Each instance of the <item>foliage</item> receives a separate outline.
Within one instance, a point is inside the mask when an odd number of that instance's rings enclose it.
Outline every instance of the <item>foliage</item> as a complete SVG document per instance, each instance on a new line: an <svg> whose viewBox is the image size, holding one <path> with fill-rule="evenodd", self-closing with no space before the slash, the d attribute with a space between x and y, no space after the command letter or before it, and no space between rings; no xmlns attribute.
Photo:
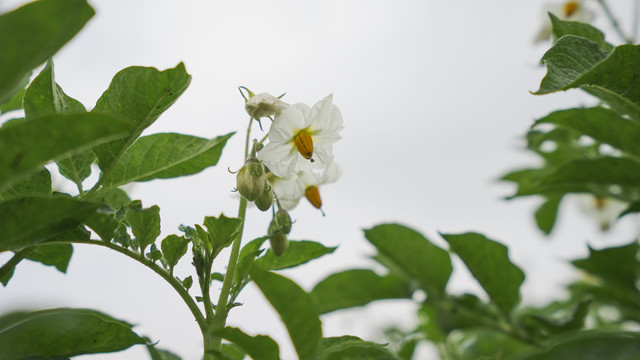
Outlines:
<svg viewBox="0 0 640 360"><path fill-rule="evenodd" d="M203 334L203 359L280 359L280 345L266 335L252 335L225 323L242 289L253 281L282 319L299 359L359 359L394 360L414 358L416 346L423 341L434 342L445 359L540 359L591 358L630 359L640 357L638 333L632 331L640 322L638 242L602 249L589 249L589 256L571 263L586 275L568 287L572 296L538 308L522 306L520 289L526 274L510 260L508 247L480 233L441 234L437 242L402 224L379 224L363 233L377 252L373 259L382 270L350 269L325 277L310 292L276 271L301 265L335 251L315 241L287 239L293 225L289 213L303 196L320 209L319 186L335 181L341 174L330 153L342 127L342 116L329 95L314 105L287 104L278 97L241 88L250 117L242 166L236 175L240 202L237 217L205 216L202 223L179 227L182 233L161 237L161 208L131 199L122 188L126 184L193 175L218 164L231 133L209 139L181 133L142 134L185 92L191 80L184 64L165 70L136 66L120 70L92 109L67 95L56 82L52 56L82 28L95 12L85 0L40 0L0 16L0 32L8 35L0 39L0 114L19 116L0 125L0 250L14 255L0 269L0 281L7 287L21 260L36 261L66 273L75 243L106 247L146 266L170 284L188 307ZM542 196L545 200L534 215L540 229L548 235L554 227L560 204L567 193L586 193L594 197L596 207L603 208L613 199L627 205L621 216L640 212L640 53L635 45L614 46L605 41L603 33L587 24L565 21L550 14L554 44L541 59L548 71L535 95L580 88L600 101L596 106L558 110L536 121L527 135L528 148L543 159L542 165L513 171L502 178L518 185L513 197ZM120 351L134 345L145 345L152 359L180 359L176 354L156 347L152 340L135 332L132 325L95 310L62 308L10 313L0 317L0 346L3 358L38 358L61 359L83 354ZM406 299L417 303L419 326L408 334L398 332L400 346L386 346L351 336L324 337L320 315L387 299ZM264 236L242 244L247 204L253 200L261 211L271 210L272 221ZM447 289L453 268L457 256L485 292L479 294L451 294ZM252 123L268 118L277 130L252 141ZM59 192L52 184L53 169L76 186L77 194ZM174 275L174 269L190 250L194 274L181 279ZM211 273L223 250L231 249L225 274ZM212 299L211 282L223 282L217 300ZM615 316L607 316L602 309L615 309ZM92 174L97 180L88 186Z"/></svg>

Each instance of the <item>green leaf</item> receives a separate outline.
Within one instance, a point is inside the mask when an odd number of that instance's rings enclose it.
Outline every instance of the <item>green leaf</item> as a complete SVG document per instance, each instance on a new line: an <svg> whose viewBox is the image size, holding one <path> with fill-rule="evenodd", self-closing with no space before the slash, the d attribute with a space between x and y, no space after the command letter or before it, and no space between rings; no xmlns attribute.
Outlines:
<svg viewBox="0 0 640 360"><path fill-rule="evenodd" d="M42 116L58 114L65 114L82 113L86 112L85 107L78 101L66 95L62 89L55 81L53 61L49 60L46 66L32 82L27 91L23 101L23 105L25 113L25 119L30 120Z"/></svg>
<svg viewBox="0 0 640 360"><path fill-rule="evenodd" d="M604 40L604 34L599 30L588 24L576 21L565 21L560 19L552 13L548 13L552 24L552 34L555 40L567 35L573 35L585 38L598 44L602 50L609 52L613 50L613 46Z"/></svg>
<svg viewBox="0 0 640 360"><path fill-rule="evenodd" d="M92 146L118 137L130 131L130 125L101 114L82 113L78 114L53 115L41 117L27 121L15 121L0 127L0 189L41 169L43 165L52 160L57 160L88 148Z"/></svg>
<svg viewBox="0 0 640 360"><path fill-rule="evenodd" d="M207 232L212 244L215 253L219 252L220 250L229 246L240 231L243 223L241 219L235 218L230 218L223 215L225 214L221 214L218 218L210 216L205 218L203 223L207 229Z"/></svg>
<svg viewBox="0 0 640 360"><path fill-rule="evenodd" d="M603 157L601 158L577 160L562 166L546 178L543 183L550 188L569 185L587 185L591 184L602 185L608 185L615 184L623 186L638 186L640 183L640 163L628 158Z"/></svg>
<svg viewBox="0 0 640 360"><path fill-rule="evenodd" d="M221 347L221 351L222 355L231 360L244 360L246 355L246 354L241 348L234 344L230 343L223 343Z"/></svg>
<svg viewBox="0 0 640 360"><path fill-rule="evenodd" d="M188 247L189 241L185 237L181 236L174 235L170 235L161 241L161 247L163 256L168 266L171 270L186 253Z"/></svg>
<svg viewBox="0 0 640 360"><path fill-rule="evenodd" d="M148 351L151 358L151 360L181 360L181 358L175 354L167 350L159 349L158 349L154 346L149 344L149 340L147 338L147 344L146 346Z"/></svg>
<svg viewBox="0 0 640 360"><path fill-rule="evenodd" d="M27 196L35 196L50 197L52 192L51 181L51 176L49 172L46 168L42 168L41 170L22 180L15 183L10 187L0 191L0 200L7 200Z"/></svg>
<svg viewBox="0 0 640 360"><path fill-rule="evenodd" d="M477 327L460 330L453 334L447 338L447 347L451 353L451 357L457 360L486 360L521 359L517 356L526 353L533 349L532 345L523 342L514 337L494 329ZM583 359L579 357L568 357L564 359Z"/></svg>
<svg viewBox="0 0 640 360"><path fill-rule="evenodd" d="M78 355L119 351L136 344L145 344L144 340L132 331L132 326L125 322L117 320L95 310L61 308L40 311L11 314L0 319L0 345L3 355L6 359L18 359L30 357L70 357Z"/></svg>
<svg viewBox="0 0 640 360"><path fill-rule="evenodd" d="M638 242L634 241L626 245L611 247L600 250L596 250L589 246L589 257L585 259L575 260L571 263L576 267L601 278L607 283L615 283L637 292L636 283L640 270L640 263L637 258L639 247Z"/></svg>
<svg viewBox="0 0 640 360"><path fill-rule="evenodd" d="M277 343L273 339L268 336L262 335L252 336L248 335L237 328L231 327L227 327L215 334L237 345L248 355L254 360L279 360L279 348Z"/></svg>
<svg viewBox="0 0 640 360"><path fill-rule="evenodd" d="M22 103L24 96L26 92L26 88L19 86L23 88L17 92L6 102L0 105L0 114L4 114L12 111L22 109ZM30 74L25 78L27 81L25 85L26 86L29 80Z"/></svg>
<svg viewBox="0 0 640 360"><path fill-rule="evenodd" d="M252 279L267 299L279 314L288 331L290 337L300 360L307 360L316 358L321 346L322 332L321 323L312 297L291 280L277 274L263 270L257 267L253 267L250 273Z"/></svg>
<svg viewBox="0 0 640 360"><path fill-rule="evenodd" d="M10 200L0 203L0 251L12 250L41 243L76 227L88 216L98 208L98 204L90 203L71 198L63 197L51 198L27 197Z"/></svg>
<svg viewBox="0 0 640 360"><path fill-rule="evenodd" d="M366 238L377 248L379 252L387 257L407 274L419 281L421 288L425 290L428 295L437 297L444 294L445 288L452 271L451 261L448 252L434 245L423 235L409 228L395 224L387 224L378 226L365 231Z"/></svg>
<svg viewBox="0 0 640 360"><path fill-rule="evenodd" d="M126 151L105 178L102 184L105 188L110 188L136 181L147 181L155 179L166 179L198 173L206 168L217 164L227 140L233 134L229 134L209 140L198 137L174 133L163 133L146 136L139 139L130 147Z"/></svg>
<svg viewBox="0 0 640 360"><path fill-rule="evenodd" d="M335 251L336 247L329 248L317 242L311 241L289 241L289 250L280 256L275 256L271 250L272 249L267 250L266 254L256 260L256 264L257 264L266 270L279 270L294 267L308 262L312 260Z"/></svg>
<svg viewBox="0 0 640 360"><path fill-rule="evenodd" d="M387 299L391 299L410 298L412 293L410 286L404 279L391 275L381 276L370 270L364 269L353 269L330 275L315 286L310 294L316 299L321 314L327 313L332 311L357 306L361 306L376 300Z"/></svg>
<svg viewBox="0 0 640 360"><path fill-rule="evenodd" d="M590 137L599 142L608 144L634 156L640 157L640 124L624 119L617 113L607 108L601 107L596 107L592 108L579 108L557 111L537 121L535 125L547 123L558 125L573 130Z"/></svg>
<svg viewBox="0 0 640 360"><path fill-rule="evenodd" d="M597 43L578 36L566 35L556 41L552 48L543 57L541 62L547 66L547 74L542 81L539 90L534 94L546 94L552 92L574 88L580 88L608 103L612 108L620 113L628 115L635 119L640 119L640 84L635 80L640 73L640 53L637 46L629 45L622 45L617 47L610 53L603 51Z"/></svg>
<svg viewBox="0 0 640 360"><path fill-rule="evenodd" d="M123 118L135 127L124 137L99 146L94 149L98 157L98 163L101 169L108 175L112 166L118 161L128 147L139 137L143 130L152 124L165 110L169 108L186 89L190 83L191 77L185 70L184 64L180 63L175 68L161 71L154 68L138 67L130 67L122 70L115 75L109 87L100 98L92 112L105 112Z"/></svg>
<svg viewBox="0 0 640 360"><path fill-rule="evenodd" d="M323 350L318 359L321 360L347 359L368 360L401 360L398 356L394 354L381 345L363 340L353 336L340 336L342 337L327 338L323 339Z"/></svg>
<svg viewBox="0 0 640 360"><path fill-rule="evenodd" d="M42 244L35 247L34 251L27 256L28 259L39 262L46 265L53 266L61 272L65 274L73 252L73 246L70 244Z"/></svg>
<svg viewBox="0 0 640 360"><path fill-rule="evenodd" d="M134 200L128 207L126 217L141 253L144 253L144 249L148 246L154 243L156 239L161 233L160 226L160 216L159 214L160 208L156 205L149 208L142 208L141 200Z"/></svg>
<svg viewBox="0 0 640 360"><path fill-rule="evenodd" d="M463 234L442 234L443 238L450 244L451 250L459 256L492 300L506 316L519 301L520 293L520 287L524 280L525 276L522 270L515 265L509 260L507 247L478 233L467 233Z"/></svg>
<svg viewBox="0 0 640 360"><path fill-rule="evenodd" d="M546 235L550 234L555 224L557 216L560 203L564 195L549 195L546 199L544 203L536 210L535 214L535 218L538 228Z"/></svg>
<svg viewBox="0 0 640 360"><path fill-rule="evenodd" d="M518 358L520 360L564 360L569 359L592 360L610 359L621 360L634 360L640 358L640 337L637 333L615 332L606 333L604 332L581 332L558 340L554 340L546 349L538 351L531 355Z"/></svg>
<svg viewBox="0 0 640 360"><path fill-rule="evenodd" d="M50 58L66 43L78 33L90 18L94 15L94 11L85 0L41 0L26 5L13 11L0 16L0 34L11 34L0 38L0 48L2 52L0 59L0 104L5 102L14 94L16 89L32 69L43 63Z"/></svg>
<svg viewBox="0 0 640 360"><path fill-rule="evenodd" d="M463 294L461 295L451 295L444 298L432 300L427 299L422 305L419 313L429 324L422 325L431 339L438 341L450 333L455 330L478 327L487 327L487 319L498 319L499 315L494 308L490 307L476 296L472 294Z"/></svg>

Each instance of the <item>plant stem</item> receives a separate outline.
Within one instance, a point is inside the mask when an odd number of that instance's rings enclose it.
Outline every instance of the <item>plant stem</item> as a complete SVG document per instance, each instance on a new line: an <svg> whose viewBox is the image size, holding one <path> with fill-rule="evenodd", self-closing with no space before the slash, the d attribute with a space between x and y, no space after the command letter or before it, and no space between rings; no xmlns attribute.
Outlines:
<svg viewBox="0 0 640 360"><path fill-rule="evenodd" d="M631 39L625 36L625 35L610 9L605 0L597 0L600 4L605 14L617 33L619 35L623 42L627 43L631 43Z"/></svg>
<svg viewBox="0 0 640 360"><path fill-rule="evenodd" d="M73 243L96 245L106 247L125 255L141 263L155 272L168 282L176 291L191 311L203 334L207 333L208 325L206 320L195 301L189 294L180 281L170 275L166 270L155 263L136 252L131 251L116 244L99 240L88 239L90 240L74 240Z"/></svg>
<svg viewBox="0 0 640 360"><path fill-rule="evenodd" d="M221 347L222 338L214 333L225 328L229 307L229 295L232 288L239 256L244 226L244 220L246 215L247 201L244 197L240 196L240 200L237 218L242 221L238 234L233 241L227 269L220 292L218 301L215 308L215 314L211 317L207 316L210 333L205 334L205 345L204 360L216 359L216 353ZM244 157L243 163L249 156L249 150L251 134L251 128L254 118L250 118L246 133Z"/></svg>

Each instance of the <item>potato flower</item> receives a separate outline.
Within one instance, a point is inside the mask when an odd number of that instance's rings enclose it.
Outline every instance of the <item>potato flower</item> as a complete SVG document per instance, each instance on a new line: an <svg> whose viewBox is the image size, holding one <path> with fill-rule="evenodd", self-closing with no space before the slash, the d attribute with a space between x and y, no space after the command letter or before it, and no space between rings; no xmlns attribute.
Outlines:
<svg viewBox="0 0 640 360"><path fill-rule="evenodd" d="M339 133L343 127L343 121L340 111L332 102L332 95L329 95L315 104L312 108L305 104L293 104L276 113L269 132L269 142L263 149L258 152L257 157L264 162L271 172L280 178L288 178L311 163L317 168L321 169L332 161L332 146L340 137Z"/></svg>
<svg viewBox="0 0 640 360"><path fill-rule="evenodd" d="M340 168L335 162L330 162L323 171L318 171L308 166L296 172L288 178L281 178L273 176L269 178L270 183L281 207L287 210L293 209L302 197L306 197L313 206L319 209L322 207L322 201L320 197L319 187L326 184L334 182L339 178L342 172Z"/></svg>

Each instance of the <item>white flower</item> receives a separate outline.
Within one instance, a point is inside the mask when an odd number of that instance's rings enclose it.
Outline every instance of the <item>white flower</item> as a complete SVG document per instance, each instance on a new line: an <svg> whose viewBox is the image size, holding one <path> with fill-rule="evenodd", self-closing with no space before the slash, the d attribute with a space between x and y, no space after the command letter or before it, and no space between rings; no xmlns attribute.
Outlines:
<svg viewBox="0 0 640 360"><path fill-rule="evenodd" d="M269 132L269 142L257 155L276 176L283 178L290 177L294 172L302 169L311 162L320 169L332 161L332 145L341 138L338 133L343 129L343 122L341 114L338 108L332 104L332 94L317 103L311 108L304 104L293 104L283 109L276 115Z"/></svg>
<svg viewBox="0 0 640 360"><path fill-rule="evenodd" d="M559 19L567 21L574 21L588 23L594 18L594 13L584 7L583 0L570 0L562 3L546 4L543 9L544 11L545 21L544 25L536 37L535 42L539 42L547 40L551 37L552 29L548 14L550 12L557 16Z"/></svg>
<svg viewBox="0 0 640 360"><path fill-rule="evenodd" d="M264 117L268 117L279 113L289 105L273 95L266 93L261 93L251 96L246 102L245 109L251 117L258 120Z"/></svg>
<svg viewBox="0 0 640 360"><path fill-rule="evenodd" d="M316 171L310 167L307 167L298 171L288 178L271 177L269 180L271 183L275 194L281 207L287 210L293 209L302 197L306 197L314 207L320 209L322 205L318 187L330 183L335 182L340 176L342 172L340 168L335 162L330 162L322 172Z"/></svg>
<svg viewBox="0 0 640 360"><path fill-rule="evenodd" d="M602 231L607 231L619 216L628 206L628 204L616 199L608 197L596 196L589 194L582 194L577 196L576 196L579 206L584 213L597 221Z"/></svg>

